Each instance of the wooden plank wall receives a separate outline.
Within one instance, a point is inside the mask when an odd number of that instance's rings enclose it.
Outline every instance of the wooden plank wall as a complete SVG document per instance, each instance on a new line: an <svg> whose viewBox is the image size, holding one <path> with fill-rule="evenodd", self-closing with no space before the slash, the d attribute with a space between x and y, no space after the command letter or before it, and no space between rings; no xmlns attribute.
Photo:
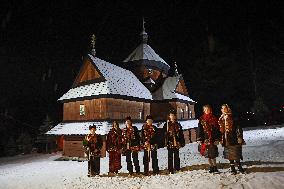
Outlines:
<svg viewBox="0 0 284 189"><path fill-rule="evenodd" d="M63 121L76 120L82 120L101 119L105 119L106 115L106 99L104 98L100 98L102 99L96 99L80 101L64 103L63 108ZM80 105L85 105L85 115L80 115Z"/></svg>
<svg viewBox="0 0 284 189"><path fill-rule="evenodd" d="M183 134L184 132L185 143L187 144L192 142L196 142L196 140L197 136L196 138L197 131L196 133L196 128L191 128L193 129L184 130Z"/></svg>
<svg viewBox="0 0 284 189"><path fill-rule="evenodd" d="M140 119L140 111L142 111L142 119L144 119L146 115L150 114L150 104L148 103L132 101L119 99L107 98L103 98L99 99L86 100L73 102L64 103L63 110L63 121L77 121L75 120L81 121L88 120L113 119L121 120L130 115L133 119ZM80 105L85 105L85 115L80 115L79 111L80 109Z"/></svg>
<svg viewBox="0 0 284 189"><path fill-rule="evenodd" d="M124 117L131 116L133 120L134 119L138 120L141 119L140 114L141 111L142 113L142 120L144 120L146 116L146 115L150 114L150 104L148 103L132 101L119 99L112 99L110 98L106 100L107 106L107 113L106 117L109 118L116 119L120 120L126 118Z"/></svg>
<svg viewBox="0 0 284 189"><path fill-rule="evenodd" d="M176 92L186 95L188 95L188 90L185 84L184 80L180 80L175 90Z"/></svg>
<svg viewBox="0 0 284 189"><path fill-rule="evenodd" d="M168 114L171 109L176 109L176 103L174 102L163 102L161 103L151 103L151 108L150 112L151 114L154 118L154 120L167 120Z"/></svg>
<svg viewBox="0 0 284 189"><path fill-rule="evenodd" d="M155 81L158 79L161 73L161 71L157 70L152 70L152 74L149 74L149 70L145 67L143 71L143 79L144 79L148 77L149 77Z"/></svg>
<svg viewBox="0 0 284 189"><path fill-rule="evenodd" d="M98 72L94 66L90 61L89 59L85 59L85 62L84 62L82 67L74 82L74 86L78 86L80 83L88 81L97 79L102 77L99 72Z"/></svg>
<svg viewBox="0 0 284 189"><path fill-rule="evenodd" d="M160 103L153 103L149 106L151 106L151 115L157 120L166 120L170 109L176 109L177 111L177 117L179 120L190 119L190 111L192 112L192 116L191 118L195 118L195 116L194 105L186 104L188 103L174 102L164 102ZM188 111L186 111L186 106L188 106ZM182 108L183 112L181 110Z"/></svg>
<svg viewBox="0 0 284 189"><path fill-rule="evenodd" d="M191 105L186 103L176 102L177 111L177 115L178 119L183 120L181 119L186 119L195 118L195 114L194 105ZM192 113L192 117L190 117L190 110ZM186 111L186 106L188 106L188 111ZM182 108L183 112L181 110Z"/></svg>
<svg viewBox="0 0 284 189"><path fill-rule="evenodd" d="M84 157L84 149L82 144L83 136L79 137L75 137L71 135L72 136L64 136L63 147L63 154L64 156L75 157ZM103 146L101 152L101 157L106 157L106 138L105 136L101 136L103 140Z"/></svg>

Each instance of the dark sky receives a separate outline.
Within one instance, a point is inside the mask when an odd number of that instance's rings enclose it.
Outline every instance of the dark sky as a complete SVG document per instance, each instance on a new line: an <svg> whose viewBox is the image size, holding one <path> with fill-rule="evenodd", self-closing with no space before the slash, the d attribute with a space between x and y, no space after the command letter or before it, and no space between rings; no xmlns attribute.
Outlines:
<svg viewBox="0 0 284 189"><path fill-rule="evenodd" d="M171 65L176 61L187 83L191 97L199 102L197 106L198 113L202 104L211 103L218 111L220 103L230 103L237 112L247 111L254 107L254 100L260 98L269 109L283 105L283 79L284 69L283 26L284 20L283 1L214 1L210 0L180 1L80 1L26 1L11 1L1 4L0 21L0 29L1 99L0 104L1 112L7 111L18 119L37 126L46 114L50 114L55 121L61 120L62 106L55 101L69 89L80 67L82 58L90 49L90 37L94 32L97 37L97 56L120 66L122 60L127 57L140 42L139 34L142 28L142 17L145 16L146 30L149 35L149 44L157 53ZM213 41L213 50L210 49L210 40Z"/></svg>

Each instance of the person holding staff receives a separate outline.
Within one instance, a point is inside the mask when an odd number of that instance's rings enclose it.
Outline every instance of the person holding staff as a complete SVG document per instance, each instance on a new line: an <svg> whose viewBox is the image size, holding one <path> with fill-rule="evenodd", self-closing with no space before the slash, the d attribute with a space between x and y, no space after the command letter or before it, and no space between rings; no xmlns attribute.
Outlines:
<svg viewBox="0 0 284 189"><path fill-rule="evenodd" d="M147 115L149 116L146 116L146 124L143 125L142 130L142 135L141 139L144 150L143 165L144 163L144 173L146 176L149 175L149 164L151 158L152 160L153 175L154 174L158 174L159 172L158 162L157 155L157 151L158 147L157 140L158 140L156 137L157 127L153 125L153 119L151 115Z"/></svg>
<svg viewBox="0 0 284 189"><path fill-rule="evenodd" d="M130 175L134 174L133 173L133 167L131 157L132 155L132 157L136 172L136 174L140 174L140 169L138 157L138 152L139 152L141 147L140 140L140 136L137 127L133 126L132 123L131 117L130 116L125 119L126 128L123 129L123 136L122 140L123 144L123 149L126 156L127 167L127 171L128 169Z"/></svg>
<svg viewBox="0 0 284 189"><path fill-rule="evenodd" d="M179 150L180 148L185 146L185 141L183 132L182 128L180 124L177 120L176 111L172 109L169 113L168 119L163 128L164 129L165 137L165 146L167 146L168 152L168 169L171 174L174 174L175 171L180 171L180 163Z"/></svg>

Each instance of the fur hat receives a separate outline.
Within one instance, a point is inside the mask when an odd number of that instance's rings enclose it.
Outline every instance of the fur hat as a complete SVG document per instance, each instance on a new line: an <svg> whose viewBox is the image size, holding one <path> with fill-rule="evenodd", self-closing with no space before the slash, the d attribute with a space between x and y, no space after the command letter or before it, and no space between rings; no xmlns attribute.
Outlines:
<svg viewBox="0 0 284 189"><path fill-rule="evenodd" d="M175 114L176 116L177 112L175 109L171 109L169 112L169 114Z"/></svg>
<svg viewBox="0 0 284 189"><path fill-rule="evenodd" d="M126 122L128 120L132 121L131 117L129 116L128 115L125 119Z"/></svg>
<svg viewBox="0 0 284 189"><path fill-rule="evenodd" d="M94 124L89 126L89 130L94 129L92 128L96 129L96 125Z"/></svg>
<svg viewBox="0 0 284 189"><path fill-rule="evenodd" d="M151 115L147 115L146 118L146 120L151 119L153 120L153 117Z"/></svg>

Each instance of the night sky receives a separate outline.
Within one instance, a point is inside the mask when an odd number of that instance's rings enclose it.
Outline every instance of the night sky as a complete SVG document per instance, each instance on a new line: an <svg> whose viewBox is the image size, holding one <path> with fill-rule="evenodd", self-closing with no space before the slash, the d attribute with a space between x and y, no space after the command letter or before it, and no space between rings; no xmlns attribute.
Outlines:
<svg viewBox="0 0 284 189"><path fill-rule="evenodd" d="M183 75L189 90L190 97L197 101L196 112L200 116L201 106L207 103L212 104L217 115L221 104L226 103L230 104L236 116L240 116L243 112L254 110L256 101L262 112L266 112L269 117L269 112L284 105L284 31L284 5L283 1L227 1L198 0L194 1L101 1L96 1L52 1L9 1L1 4L0 21L0 47L1 81L0 106L1 114L8 115L35 128L39 126L47 113L55 123L62 119L62 105L56 101L69 89L82 63L82 59L90 50L90 36L94 33L97 38L96 49L98 57L105 60L118 65L138 46L141 41L140 33L142 29L142 16L146 22L145 27L149 37L148 43L172 68L175 60L179 70Z"/></svg>

